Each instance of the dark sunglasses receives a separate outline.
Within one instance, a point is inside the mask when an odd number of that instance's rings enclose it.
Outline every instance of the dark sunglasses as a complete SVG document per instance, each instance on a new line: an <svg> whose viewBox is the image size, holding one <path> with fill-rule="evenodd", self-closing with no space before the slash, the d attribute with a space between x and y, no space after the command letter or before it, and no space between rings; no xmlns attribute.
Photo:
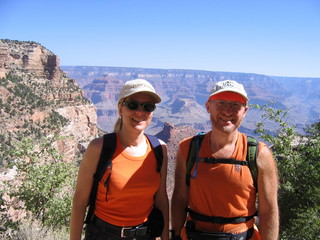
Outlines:
<svg viewBox="0 0 320 240"><path fill-rule="evenodd" d="M156 105L152 103L149 102L145 103L140 103L134 100L128 100L130 101L126 101L122 104L125 105L127 107L131 110L138 110L140 106L142 106L144 111L147 112L152 112L156 109Z"/></svg>

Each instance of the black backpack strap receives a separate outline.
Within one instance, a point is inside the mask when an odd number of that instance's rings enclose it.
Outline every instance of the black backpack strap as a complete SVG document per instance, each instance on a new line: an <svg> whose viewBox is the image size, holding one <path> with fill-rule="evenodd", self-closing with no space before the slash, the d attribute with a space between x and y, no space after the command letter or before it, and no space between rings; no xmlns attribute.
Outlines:
<svg viewBox="0 0 320 240"><path fill-rule="evenodd" d="M258 189L257 179L258 175L257 159L258 151L258 141L254 138L250 136L247 136L247 155L246 159L248 163L249 168L253 179L255 188Z"/></svg>
<svg viewBox="0 0 320 240"><path fill-rule="evenodd" d="M190 215L192 219L205 222L209 222L217 224L234 224L243 223L248 221L254 217L256 215L241 217L237 217L229 218L221 217L209 216L198 213L194 211L189 208L186 208L186 212Z"/></svg>
<svg viewBox="0 0 320 240"><path fill-rule="evenodd" d="M103 144L102 149L100 155L99 161L97 165L96 171L94 175L94 179L90 195L89 202L89 209L86 216L85 223L88 224L91 222L95 208L96 196L98 188L99 181L101 180L107 168L111 163L111 160L116 148L116 133L108 133L110 134L105 134L103 137Z"/></svg>
<svg viewBox="0 0 320 240"><path fill-rule="evenodd" d="M215 164L221 163L224 164L230 164L237 165L248 166L248 162L246 161L242 161L231 158L211 158L207 157L209 158L200 158L199 161L200 162Z"/></svg>
<svg viewBox="0 0 320 240"><path fill-rule="evenodd" d="M190 178L195 177L195 176L197 172L195 172L194 176L191 176L191 171L195 163L198 164L198 161L195 160L199 159L198 157L198 153L200 149L201 145L201 143L205 135L205 133L203 132L199 132L198 134L192 137L189 148L188 156L186 162L186 182L187 186L190 186Z"/></svg>
<svg viewBox="0 0 320 240"><path fill-rule="evenodd" d="M145 134L147 137L155 154L155 155L157 162L157 172L160 172L161 170L162 165L163 161L163 152L161 144L158 138L152 135L146 134Z"/></svg>

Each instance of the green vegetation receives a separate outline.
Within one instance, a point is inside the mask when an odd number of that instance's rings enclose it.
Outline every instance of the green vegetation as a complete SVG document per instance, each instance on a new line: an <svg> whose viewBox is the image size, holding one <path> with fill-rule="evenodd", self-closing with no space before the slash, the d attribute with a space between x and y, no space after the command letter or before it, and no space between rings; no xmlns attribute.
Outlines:
<svg viewBox="0 0 320 240"><path fill-rule="evenodd" d="M47 98L50 94L55 93L55 89L50 82L41 80L37 81L30 75L26 75L22 77L13 73L13 70L11 74L7 74L5 78L0 78L0 85L6 94L2 95L0 98L0 107L1 115L0 120L3 124L0 130L1 137L0 140L0 154L3 156L0 161L0 166L12 162L12 157L9 149L24 138L31 137L29 138L40 139L52 132L56 132L68 123L68 120L55 111L56 108L67 106L67 101L62 99ZM75 103L79 104L88 101L80 98L80 93L74 100L70 100L70 104ZM38 119L32 120L32 115L36 112L45 116L42 120ZM70 86L70 93L79 91L78 86L72 87L71 81L68 81ZM5 131L6 127L15 130L8 132ZM66 91L68 90L62 88L58 91Z"/></svg>
<svg viewBox="0 0 320 240"><path fill-rule="evenodd" d="M6 78L0 78L0 86L4 87L9 91L11 95L7 98L6 103L2 103L2 107L4 108L6 113L14 115L10 109L16 109L22 112L29 112L33 109L40 108L38 109L43 109L49 105L44 99L35 94L31 88L24 84L22 78L14 75L8 74Z"/></svg>
<svg viewBox="0 0 320 240"><path fill-rule="evenodd" d="M64 76L59 79L49 80L42 77L36 76L25 69L14 69L5 77L0 79L0 88L3 93L0 97L0 121L2 125L0 132L1 176L5 176L4 172L8 173L9 178L5 177L0 183L0 239L67 239L72 198L78 165L81 155L77 153L72 162L67 162L57 153L56 143L63 139L56 137L48 137L60 132L62 128L68 124L69 120L58 113L57 109L72 105L87 104L89 101L83 97L81 89L76 85L74 81Z"/></svg>
<svg viewBox="0 0 320 240"><path fill-rule="evenodd" d="M71 202L76 176L77 169L73 163L65 162L53 146L53 142L59 139L55 138L49 139L42 139L41 144L36 146L32 140L27 138L22 140L20 145L16 146L12 154L16 159L15 163L11 164L15 166L17 174L15 178L19 181L7 181L7 191L1 193L5 200L1 204L3 209L13 208L21 217L15 218L7 214L2 215L1 222L5 224L3 226L12 230L2 234L8 236L9 232L14 235L20 231L21 223L27 219L30 221L39 221L45 228L60 229L64 229L68 228L70 214L71 212Z"/></svg>
<svg viewBox="0 0 320 240"><path fill-rule="evenodd" d="M0 39L0 40L4 42L9 43L16 45L19 45L24 43L32 45L38 45L40 44L34 41L22 41L16 40L4 39Z"/></svg>
<svg viewBox="0 0 320 240"><path fill-rule="evenodd" d="M298 134L295 129L295 127L288 124L286 118L287 112L282 110L275 109L267 105L262 107L256 105L255 107L264 111L263 118L278 124L278 130L275 135L269 133L264 126L264 121L258 123L256 131L266 141L272 144L273 153L278 163L278 167L280 183L279 196L280 218L280 232L282 240L303 239L319 239L320 219L320 131L320 122L307 126L304 135Z"/></svg>
<svg viewBox="0 0 320 240"><path fill-rule="evenodd" d="M82 91L76 83L72 79L66 78L60 83L64 86L55 86L53 81L45 80L27 73L22 73L23 71L14 70L7 74L5 78L0 78L0 86L5 87L9 93L10 91L10 97L4 102L1 98L0 107L5 108L7 113L11 114L10 108L15 108L21 111L30 112L35 109L43 110L49 107L64 107L68 102L70 106L74 103L86 104L91 103L87 99L83 97L81 93Z"/></svg>
<svg viewBox="0 0 320 240"><path fill-rule="evenodd" d="M61 130L65 126L69 123L68 119L59 114L59 109L69 106L82 105L90 103L87 99L83 97L83 93L75 81L69 78L58 68L45 66L41 68L46 63L41 61L38 68L28 70L29 64L22 64L8 63L9 73L4 77L0 79L0 121L1 125L0 132L0 173L1 177L0 186L0 239L67 239L69 220L71 208L71 197L73 193L78 163L82 155L77 152L72 162L67 162L58 154L56 145L61 139L56 136ZM32 53L34 48L39 46L37 42L27 41L23 42L5 39L0 41L5 42L9 47L11 57L17 60L28 59L28 54ZM44 54L54 54L49 51Z"/></svg>

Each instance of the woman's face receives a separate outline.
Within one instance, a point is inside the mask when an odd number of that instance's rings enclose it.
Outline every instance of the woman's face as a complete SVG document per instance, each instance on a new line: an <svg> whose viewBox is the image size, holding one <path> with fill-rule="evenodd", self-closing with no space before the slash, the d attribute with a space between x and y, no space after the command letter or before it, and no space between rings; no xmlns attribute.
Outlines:
<svg viewBox="0 0 320 240"><path fill-rule="evenodd" d="M122 117L122 128L124 129L142 131L146 129L149 125L152 119L153 113L154 112L149 112L144 109L150 110L149 105L144 106L140 104L148 103L152 103L153 105L154 101L153 98L149 95L145 93L136 93L126 98L119 108L119 112L121 117ZM125 102L127 103L130 101L134 101L138 103L139 104L139 108L135 110L130 109L129 106L126 106ZM135 105L137 104L133 104L131 105Z"/></svg>

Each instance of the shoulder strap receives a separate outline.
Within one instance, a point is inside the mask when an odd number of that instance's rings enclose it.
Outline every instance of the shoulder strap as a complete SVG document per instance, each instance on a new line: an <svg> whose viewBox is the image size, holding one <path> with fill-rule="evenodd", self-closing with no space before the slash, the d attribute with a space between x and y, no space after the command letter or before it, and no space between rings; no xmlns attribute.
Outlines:
<svg viewBox="0 0 320 240"><path fill-rule="evenodd" d="M146 134L145 134L147 137L155 154L155 155L157 162L157 171L160 172L161 170L162 165L163 161L163 152L161 144L158 138L152 135Z"/></svg>
<svg viewBox="0 0 320 240"><path fill-rule="evenodd" d="M205 133L204 132L200 132L192 138L191 141L190 145L187 159L186 164L186 182L187 186L190 186L191 171L195 163L195 161L198 165L198 161L196 161L198 158L198 153L200 149L201 143L205 135ZM197 171L196 169L194 174L196 175ZM195 177L194 175L193 177Z"/></svg>
<svg viewBox="0 0 320 240"><path fill-rule="evenodd" d="M257 161L256 161L258 153L258 141L254 138L250 136L247 136L247 155L246 160L248 161L248 165L253 179L254 181L254 185L256 188L256 190L258 186L257 181L258 174Z"/></svg>
<svg viewBox="0 0 320 240"><path fill-rule="evenodd" d="M98 183L102 178L107 168L111 164L111 160L116 148L116 133L110 133L103 136L103 146L101 151L99 160L96 171L94 175L94 180L90 195L89 205L89 209L86 218L85 223L88 224L90 223L92 219L95 206L96 196L98 188ZM159 140L154 136L147 134L146 135L150 142L151 146L154 151L157 161L157 171L160 172L162 166L163 158L163 154L162 147Z"/></svg>
<svg viewBox="0 0 320 240"><path fill-rule="evenodd" d="M111 160L116 148L116 133L108 133L110 134L105 134L103 137L103 144L102 149L100 155L99 161L97 165L96 172L94 175L94 179L90 195L89 202L89 209L86 218L85 223L88 224L92 221L93 213L95 208L95 204L96 196L98 188L98 184L101 179L103 176L107 168L111 163Z"/></svg>

